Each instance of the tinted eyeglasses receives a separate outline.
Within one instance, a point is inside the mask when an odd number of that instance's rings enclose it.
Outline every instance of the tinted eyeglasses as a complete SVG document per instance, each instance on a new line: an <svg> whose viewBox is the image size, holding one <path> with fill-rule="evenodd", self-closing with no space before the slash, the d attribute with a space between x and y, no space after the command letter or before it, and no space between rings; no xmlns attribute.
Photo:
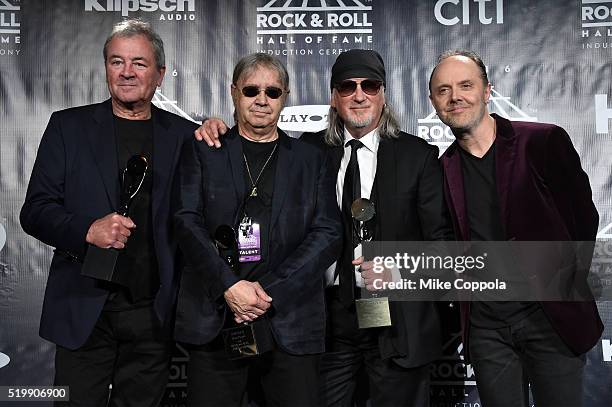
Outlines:
<svg viewBox="0 0 612 407"><path fill-rule="evenodd" d="M364 79L359 85L356 81L350 80L345 80L334 86L340 96L345 97L352 95L356 90L358 85L361 87L362 91L368 95L373 96L378 94L384 82L370 79Z"/></svg>
<svg viewBox="0 0 612 407"><path fill-rule="evenodd" d="M256 97L263 90L266 96L272 99L277 99L282 96L284 91L280 88L271 86L261 89L255 86L246 86L241 89L242 94L246 97Z"/></svg>

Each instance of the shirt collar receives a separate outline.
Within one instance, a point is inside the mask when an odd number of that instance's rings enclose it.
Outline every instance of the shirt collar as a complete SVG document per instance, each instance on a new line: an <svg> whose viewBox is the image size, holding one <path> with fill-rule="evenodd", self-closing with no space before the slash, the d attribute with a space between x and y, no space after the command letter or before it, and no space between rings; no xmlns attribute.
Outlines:
<svg viewBox="0 0 612 407"><path fill-rule="evenodd" d="M378 128L376 128L359 139L364 145L367 149L374 153L377 153L378 147L380 142L380 138L378 134ZM345 126L344 128L344 141L343 145L346 146L346 143L350 140L354 138L349 132Z"/></svg>

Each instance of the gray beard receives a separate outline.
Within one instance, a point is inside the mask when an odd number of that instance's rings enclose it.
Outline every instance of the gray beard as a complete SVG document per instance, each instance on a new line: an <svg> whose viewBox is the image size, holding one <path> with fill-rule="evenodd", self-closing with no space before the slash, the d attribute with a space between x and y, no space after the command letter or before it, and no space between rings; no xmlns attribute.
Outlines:
<svg viewBox="0 0 612 407"><path fill-rule="evenodd" d="M368 126L372 123L373 119L371 115L370 117L366 117L360 120L358 119L349 119L345 121L350 124L352 127L359 128L363 128Z"/></svg>

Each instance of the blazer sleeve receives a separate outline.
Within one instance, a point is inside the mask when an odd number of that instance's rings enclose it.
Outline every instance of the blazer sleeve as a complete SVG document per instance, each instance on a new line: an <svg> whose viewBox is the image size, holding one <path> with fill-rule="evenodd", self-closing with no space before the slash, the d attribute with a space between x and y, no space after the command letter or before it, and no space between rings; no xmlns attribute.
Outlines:
<svg viewBox="0 0 612 407"><path fill-rule="evenodd" d="M64 205L67 167L70 161L67 155L68 147L66 138L62 131L62 125L60 116L56 111L52 115L41 140L27 190L24 204L20 213L20 223L25 232L41 241L62 251L75 258L83 258L87 245L85 239L90 226L94 222L95 217L69 212Z"/></svg>
<svg viewBox="0 0 612 407"><path fill-rule="evenodd" d="M581 166L580 158L572 143L570 138L566 131L560 127L554 125L548 135L546 146L547 158L546 175L556 206L561 213L574 241L595 241L600 217L592 200L592 193L588 176Z"/></svg>
<svg viewBox="0 0 612 407"><path fill-rule="evenodd" d="M226 290L238 281L238 278L225 262L221 259L211 238L206 223L205 187L203 182L207 168L204 159L204 149L209 148L205 143L189 140L184 143L181 155L180 162L173 188L174 203L173 201L175 235L182 253L190 268L201 276L198 280L202 283L202 292L206 293L211 301L219 301Z"/></svg>
<svg viewBox="0 0 612 407"><path fill-rule="evenodd" d="M287 296L292 296L305 281L321 281L324 271L338 258L340 249L342 229L339 210L336 203L335 180L335 175L331 169L329 152L320 151L324 157L317 178L315 194L316 198L313 218L305 238L295 251L280 264L276 270L268 273L259 281L265 290L277 288L282 285L285 289L275 291L286 293Z"/></svg>
<svg viewBox="0 0 612 407"><path fill-rule="evenodd" d="M429 146L422 167L418 185L417 210L424 240L454 240L453 232L451 227L450 218L444 196L443 175L441 166L438 156L438 148L435 146Z"/></svg>

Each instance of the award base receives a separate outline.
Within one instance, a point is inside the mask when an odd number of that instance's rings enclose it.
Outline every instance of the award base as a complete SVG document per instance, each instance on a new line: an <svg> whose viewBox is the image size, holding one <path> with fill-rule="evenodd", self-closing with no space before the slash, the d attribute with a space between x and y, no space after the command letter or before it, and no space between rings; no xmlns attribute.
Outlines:
<svg viewBox="0 0 612 407"><path fill-rule="evenodd" d="M115 249L103 249L89 244L81 271L81 275L105 281L113 281L113 277L115 269L115 265L119 254L119 251Z"/></svg>
<svg viewBox="0 0 612 407"><path fill-rule="evenodd" d="M274 342L269 323L265 318L254 322L244 324L231 328L227 328L222 331L225 349L229 359L232 360L259 355L274 349Z"/></svg>
<svg viewBox="0 0 612 407"><path fill-rule="evenodd" d="M391 321L388 297L373 297L375 298L357 299L355 302L359 328L367 328L391 326L392 325Z"/></svg>

